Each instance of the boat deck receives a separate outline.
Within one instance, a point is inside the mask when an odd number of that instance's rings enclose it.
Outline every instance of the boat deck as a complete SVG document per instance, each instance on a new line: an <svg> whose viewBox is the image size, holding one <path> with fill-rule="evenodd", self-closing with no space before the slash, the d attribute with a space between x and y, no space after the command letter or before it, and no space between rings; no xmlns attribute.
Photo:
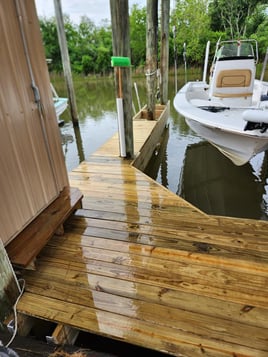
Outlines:
<svg viewBox="0 0 268 357"><path fill-rule="evenodd" d="M172 355L192 357L201 356L219 357L228 356L268 356L268 222L242 219L208 216L163 187L134 167L129 162L118 157L118 141L113 138L69 174L71 186L79 188L83 195L83 207L67 220L64 236L54 236L42 251L36 262L36 271L23 271L26 289L17 307L21 313L129 343ZM134 134L150 132L153 124L145 121L138 124L140 128Z"/></svg>

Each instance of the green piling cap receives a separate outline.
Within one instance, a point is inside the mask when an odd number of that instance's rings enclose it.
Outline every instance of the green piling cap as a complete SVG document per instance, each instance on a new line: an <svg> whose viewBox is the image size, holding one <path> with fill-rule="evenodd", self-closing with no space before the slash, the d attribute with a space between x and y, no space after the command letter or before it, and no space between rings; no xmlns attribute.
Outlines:
<svg viewBox="0 0 268 357"><path fill-rule="evenodd" d="M111 56L111 66L114 67L130 67L131 65L130 58L128 57L117 57L113 56L112 58Z"/></svg>

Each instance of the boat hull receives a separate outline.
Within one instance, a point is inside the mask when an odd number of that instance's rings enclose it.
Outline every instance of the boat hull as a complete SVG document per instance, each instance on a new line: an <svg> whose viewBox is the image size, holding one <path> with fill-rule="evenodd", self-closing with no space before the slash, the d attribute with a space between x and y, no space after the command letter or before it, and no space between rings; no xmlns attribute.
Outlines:
<svg viewBox="0 0 268 357"><path fill-rule="evenodd" d="M59 120L60 115L67 109L68 104L68 100L67 98L63 98L59 97L55 99L54 100L54 105L57 117Z"/></svg>
<svg viewBox="0 0 268 357"><path fill-rule="evenodd" d="M247 135L244 133L240 134L232 132L225 131L219 128L209 126L189 118L185 118L187 123L190 128L213 145L232 161L235 165L239 166L243 165L249 161L253 157L257 154L264 151L268 150L268 138L265 136L259 136Z"/></svg>
<svg viewBox="0 0 268 357"><path fill-rule="evenodd" d="M63 112L67 109L68 105L68 99L63 97L57 97L55 98L54 99L54 106L58 123L58 124L60 127L64 125L64 119L63 121L60 117Z"/></svg>

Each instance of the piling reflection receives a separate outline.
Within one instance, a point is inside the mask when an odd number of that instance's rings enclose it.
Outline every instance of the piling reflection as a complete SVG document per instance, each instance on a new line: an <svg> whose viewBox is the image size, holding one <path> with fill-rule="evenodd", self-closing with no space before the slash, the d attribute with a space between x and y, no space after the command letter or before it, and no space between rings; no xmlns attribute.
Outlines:
<svg viewBox="0 0 268 357"><path fill-rule="evenodd" d="M81 162L85 160L85 156L84 151L82 139L81 135L80 128L79 126L75 127L74 126L74 130L76 141L77 149L79 160L79 162Z"/></svg>

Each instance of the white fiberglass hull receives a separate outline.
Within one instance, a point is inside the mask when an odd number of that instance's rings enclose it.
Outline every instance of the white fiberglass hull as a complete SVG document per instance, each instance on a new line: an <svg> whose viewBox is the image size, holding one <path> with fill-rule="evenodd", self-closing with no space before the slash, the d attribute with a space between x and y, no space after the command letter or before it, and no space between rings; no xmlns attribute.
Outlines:
<svg viewBox="0 0 268 357"><path fill-rule="evenodd" d="M243 134L245 133L239 134L230 132L214 127L207 126L197 121L185 117L187 123L192 130L215 146L216 147L237 166L240 166L248 162L253 157L257 154L264 151L268 150L268 140L267 136L262 137L256 136L250 136Z"/></svg>
<svg viewBox="0 0 268 357"><path fill-rule="evenodd" d="M268 149L268 130L263 132L259 129L249 130L244 130L247 123L243 118L243 114L250 109L246 107L241 103L237 101L233 107L225 107L223 103L219 100L212 101L208 99L207 88L207 84L203 82L189 82L178 92L174 99L174 105L176 110L185 117L187 123L192 130L215 146L236 165L242 165L249 161L254 156L259 153ZM263 113L267 113L268 120L268 111L265 106L268 102L261 103L257 108L253 106L249 108L254 108L253 115L267 116ZM219 108L216 112L205 110L206 107L213 108Z"/></svg>
<svg viewBox="0 0 268 357"><path fill-rule="evenodd" d="M68 100L69 99L65 98L58 97L54 99L54 105L57 117L57 119L59 119L61 114L67 109L68 104Z"/></svg>

